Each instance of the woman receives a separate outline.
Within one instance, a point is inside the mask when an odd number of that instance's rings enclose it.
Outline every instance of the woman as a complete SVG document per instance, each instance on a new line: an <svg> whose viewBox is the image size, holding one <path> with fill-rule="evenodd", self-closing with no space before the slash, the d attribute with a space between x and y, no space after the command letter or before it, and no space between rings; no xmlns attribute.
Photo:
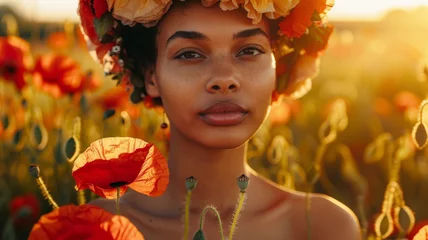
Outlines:
<svg viewBox="0 0 428 240"><path fill-rule="evenodd" d="M160 197L152 198L130 191L120 200L121 214L129 218L144 235L146 239L181 239L183 235L183 212L185 195L184 180L193 175L198 181L197 187L193 192L190 213L190 235L198 231L200 214L205 206L214 205L220 212L225 230L231 222L237 196L236 178L244 173L250 178L245 208L241 215L238 228L233 238L246 240L259 239L307 239L310 233L312 239L335 240L360 239L358 222L354 214L344 205L326 196L311 193L310 222L305 218L306 204L304 194L279 187L263 179L245 164L247 143L268 115L272 98L277 91L277 72L272 44L276 31L272 26L275 21L264 17L259 21L249 18L243 8L225 12L214 0L212 7L203 6L199 1L175 2L160 12L162 17L158 23L152 19L139 21L148 26L156 26L148 28L132 24L120 11L119 1L107 1L114 17L131 26L122 28L122 49L111 50L127 52L127 57L134 59L135 66L132 71L141 73L144 83L131 78L136 90L140 89L147 99L160 99L170 122L170 141L169 154L170 182L167 191ZM207 216L204 227L205 236L209 239L220 239L216 218ZM100 199L91 203L115 213L115 201ZM115 54L108 54L103 57L106 64ZM104 68L108 72L115 72L114 67ZM296 6L296 0L289 4Z"/></svg>

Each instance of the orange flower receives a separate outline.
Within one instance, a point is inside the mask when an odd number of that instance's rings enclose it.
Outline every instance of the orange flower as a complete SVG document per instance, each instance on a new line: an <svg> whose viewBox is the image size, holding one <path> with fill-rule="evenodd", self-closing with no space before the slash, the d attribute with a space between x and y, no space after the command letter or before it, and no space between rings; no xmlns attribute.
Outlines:
<svg viewBox="0 0 428 240"><path fill-rule="evenodd" d="M399 111L404 112L409 109L417 109L419 106L422 100L416 95L414 93L407 91L402 91L398 93L397 93L394 98L394 102L396 107Z"/></svg>
<svg viewBox="0 0 428 240"><path fill-rule="evenodd" d="M48 36L47 41L48 46L54 50L58 51L66 49L70 47L71 43L70 39L69 38L65 32L54 32L56 33L52 33Z"/></svg>
<svg viewBox="0 0 428 240"><path fill-rule="evenodd" d="M31 61L30 48L29 43L22 39L14 36L7 37L0 37L0 77L4 78L8 81L13 82L18 90L21 90L25 87L26 83L24 76L25 73L30 70Z"/></svg>
<svg viewBox="0 0 428 240"><path fill-rule="evenodd" d="M315 11L319 14L324 13L327 8L327 5L332 3L326 3L327 0L300 0L299 4L293 9L289 15L285 17L285 18L279 25L283 33L289 37L301 37L305 33L307 28L311 26L313 22L312 17Z"/></svg>
<svg viewBox="0 0 428 240"><path fill-rule="evenodd" d="M129 187L138 192L151 196L160 196L165 191L169 181L169 170L165 159L160 152L154 145L135 138L125 137L118 137L114 138L103 138L92 143L75 161L72 173L78 189L89 189L95 193L106 198L115 199L117 188L120 190L121 197Z"/></svg>
<svg viewBox="0 0 428 240"><path fill-rule="evenodd" d="M48 54L38 57L33 74L33 80L34 84L55 97L60 97L64 94L72 94L77 93L81 89L82 79L81 71L80 67L76 61L70 57L62 55Z"/></svg>
<svg viewBox="0 0 428 240"><path fill-rule="evenodd" d="M278 102L272 106L271 111L269 117L271 124L276 126L283 125L287 124L287 123L290 119L291 115L291 111L290 106L284 101L280 101L282 102Z"/></svg>
<svg viewBox="0 0 428 240"><path fill-rule="evenodd" d="M91 205L83 205L79 206L69 205L65 205L41 217L38 223L34 225L30 234L29 240L64 240L81 239L126 240L130 239L137 240L143 240L144 238L135 226L125 217L117 215L114 215L98 207Z"/></svg>

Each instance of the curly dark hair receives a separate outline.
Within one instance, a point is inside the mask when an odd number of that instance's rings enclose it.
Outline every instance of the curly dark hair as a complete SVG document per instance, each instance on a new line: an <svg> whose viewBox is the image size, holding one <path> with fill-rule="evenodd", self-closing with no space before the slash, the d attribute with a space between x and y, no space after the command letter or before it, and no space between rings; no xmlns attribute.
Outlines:
<svg viewBox="0 0 428 240"><path fill-rule="evenodd" d="M129 69L132 73L131 80L134 90L131 95L131 101L135 103L142 101L147 94L145 87L144 75L146 70L151 68L155 65L157 58L157 47L156 43L157 39L159 22L156 26L148 28L144 27L142 24L138 24L132 27L126 26L121 26L122 47L127 55L128 61L132 61L132 65ZM272 20L268 20L270 30L271 40L273 41L277 38L278 24L282 19ZM200 0L182 2L184 1L173 1L171 8L188 6L189 2L200 2ZM162 102L160 98L153 98L153 103L156 105L162 105Z"/></svg>

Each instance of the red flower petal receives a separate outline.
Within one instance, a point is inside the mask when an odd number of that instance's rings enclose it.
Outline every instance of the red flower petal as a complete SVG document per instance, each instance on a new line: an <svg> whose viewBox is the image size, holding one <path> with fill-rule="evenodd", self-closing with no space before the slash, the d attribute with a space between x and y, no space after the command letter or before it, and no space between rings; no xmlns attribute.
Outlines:
<svg viewBox="0 0 428 240"><path fill-rule="evenodd" d="M95 44L99 44L100 42L94 26L94 20L95 18L90 1L86 0L80 0L79 4L78 13L80 16L81 24L83 28L84 33L88 36L91 42Z"/></svg>
<svg viewBox="0 0 428 240"><path fill-rule="evenodd" d="M67 56L51 54L48 54L39 56L35 64L33 80L35 85L51 94L56 97L60 96L63 94L73 94L78 92L81 90L82 80L82 73L80 67L77 62L73 59Z"/></svg>
<svg viewBox="0 0 428 240"><path fill-rule="evenodd" d="M139 139L131 138L118 138L103 138L92 143L89 148L76 159L73 169L73 176L79 189L84 189L88 188L101 196L108 198L116 198L116 189L112 184L120 182L125 183L120 188L120 195L123 195L128 186L141 193L151 196L157 196L163 193L166 189L169 179L169 170L165 159L157 148L152 144L147 143Z"/></svg>
<svg viewBox="0 0 428 240"><path fill-rule="evenodd" d="M301 36L305 33L307 28L313 24L311 18L315 11L320 14L323 13L327 6L326 0L301 0L299 3L283 21L279 25L279 26L283 33L289 37L297 37L297 38Z"/></svg>
<svg viewBox="0 0 428 240"><path fill-rule="evenodd" d="M140 240L144 239L142 235L132 223L126 218L122 216L112 214L98 207L91 205L84 205L78 206L70 205L66 205L41 217L38 223L34 225L29 237L29 240L54 240L61 239L65 240L78 239L101 239L105 240L114 239L122 239L120 240L131 239Z"/></svg>
<svg viewBox="0 0 428 240"><path fill-rule="evenodd" d="M95 11L95 16L96 18L100 18L108 11L108 7L107 2L106 0L94 0L93 3L93 7Z"/></svg>
<svg viewBox="0 0 428 240"><path fill-rule="evenodd" d="M30 70L31 60L30 47L29 43L18 37L10 36L8 37L0 37L0 74L4 79L8 81L13 82L18 90L22 90L26 86L26 82L24 77L25 73Z"/></svg>
<svg viewBox="0 0 428 240"><path fill-rule="evenodd" d="M40 214L40 205L38 200L34 195L28 194L29 195L25 195L14 197L11 201L9 205L10 211L10 215L14 217L15 217L15 224L20 225L34 224L34 223L38 218ZM30 216L21 216L19 215L23 212L21 211L29 211ZM26 208L28 209L23 209Z"/></svg>

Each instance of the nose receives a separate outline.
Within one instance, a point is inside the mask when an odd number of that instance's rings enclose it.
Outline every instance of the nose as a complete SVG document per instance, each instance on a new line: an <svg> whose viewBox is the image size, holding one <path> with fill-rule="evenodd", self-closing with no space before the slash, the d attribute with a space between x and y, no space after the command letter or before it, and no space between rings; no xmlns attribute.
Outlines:
<svg viewBox="0 0 428 240"><path fill-rule="evenodd" d="M240 87L240 83L237 76L239 75L230 62L228 63L224 62L220 63L216 66L212 68L211 75L208 82L207 81L206 90L210 93L214 93L226 94L238 91Z"/></svg>

